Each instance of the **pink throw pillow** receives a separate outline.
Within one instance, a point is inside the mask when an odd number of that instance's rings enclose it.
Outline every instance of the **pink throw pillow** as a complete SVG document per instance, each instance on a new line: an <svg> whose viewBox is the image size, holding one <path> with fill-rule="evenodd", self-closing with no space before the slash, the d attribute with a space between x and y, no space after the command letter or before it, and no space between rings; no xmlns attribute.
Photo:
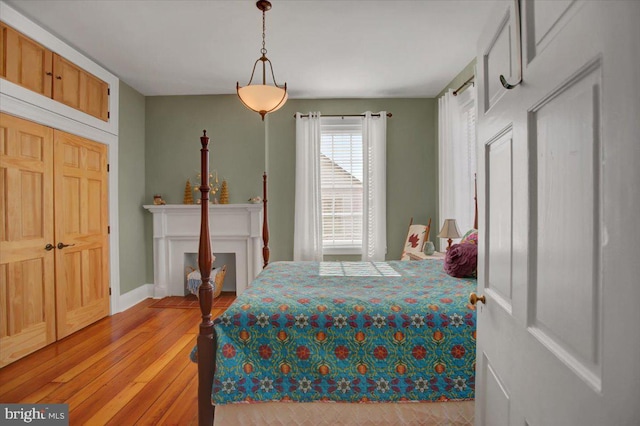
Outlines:
<svg viewBox="0 0 640 426"><path fill-rule="evenodd" d="M454 277L462 278L465 277L472 277L476 276L477 264L477 245L472 243L467 243L463 244L454 244L446 253L444 265L444 269L446 273Z"/></svg>

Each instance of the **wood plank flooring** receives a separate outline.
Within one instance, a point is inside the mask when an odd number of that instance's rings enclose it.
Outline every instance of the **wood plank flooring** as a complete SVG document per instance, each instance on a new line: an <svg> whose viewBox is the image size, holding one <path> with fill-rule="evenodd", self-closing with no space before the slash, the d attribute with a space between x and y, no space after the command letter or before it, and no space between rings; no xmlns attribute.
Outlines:
<svg viewBox="0 0 640 426"><path fill-rule="evenodd" d="M126 311L104 319L64 339L46 347L0 370L0 403L69 403L70 425L197 425L197 365L190 361L188 355L195 344L200 318L200 309L182 308L154 307L156 300L148 299ZM221 314L236 298L230 294L223 294L215 301L212 313L214 317Z"/></svg>

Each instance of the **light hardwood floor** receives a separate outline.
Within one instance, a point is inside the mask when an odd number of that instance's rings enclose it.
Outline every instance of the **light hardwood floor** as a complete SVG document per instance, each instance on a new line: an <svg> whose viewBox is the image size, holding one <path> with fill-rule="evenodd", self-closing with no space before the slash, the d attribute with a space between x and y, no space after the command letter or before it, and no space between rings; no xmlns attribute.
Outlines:
<svg viewBox="0 0 640 426"><path fill-rule="evenodd" d="M0 370L0 403L65 403L69 405L70 425L186 425L197 424L197 365L190 361L188 355L195 344L200 318L200 309L159 308L150 306L157 301L149 298L126 311L104 319L38 351ZM215 317L222 313L235 297L230 295L224 295L214 302L212 313Z"/></svg>

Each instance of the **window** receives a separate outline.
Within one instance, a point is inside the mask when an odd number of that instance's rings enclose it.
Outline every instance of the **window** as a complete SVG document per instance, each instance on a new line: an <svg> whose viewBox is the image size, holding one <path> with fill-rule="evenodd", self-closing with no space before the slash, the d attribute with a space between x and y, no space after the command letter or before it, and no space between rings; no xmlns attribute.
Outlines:
<svg viewBox="0 0 640 426"><path fill-rule="evenodd" d="M321 117L318 112L306 114L296 113L296 164L294 242L293 259L297 261L321 261L324 254L360 254L363 261L384 261L386 253L386 111L373 114L368 111L361 116L345 118L339 117Z"/></svg>
<svg viewBox="0 0 640 426"><path fill-rule="evenodd" d="M320 122L321 136L320 161L323 253L328 254L362 254L363 212L363 152L362 121L361 117L323 117Z"/></svg>

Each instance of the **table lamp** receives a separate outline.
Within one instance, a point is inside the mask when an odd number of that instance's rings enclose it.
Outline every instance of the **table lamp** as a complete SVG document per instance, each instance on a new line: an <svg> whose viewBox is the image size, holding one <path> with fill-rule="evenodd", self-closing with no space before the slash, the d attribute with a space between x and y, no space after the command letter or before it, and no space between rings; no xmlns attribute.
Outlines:
<svg viewBox="0 0 640 426"><path fill-rule="evenodd" d="M448 242L447 251L451 247L452 239L455 238L461 238L460 232L457 226L456 219L445 219L444 223L440 232L437 236L439 238L446 238Z"/></svg>

